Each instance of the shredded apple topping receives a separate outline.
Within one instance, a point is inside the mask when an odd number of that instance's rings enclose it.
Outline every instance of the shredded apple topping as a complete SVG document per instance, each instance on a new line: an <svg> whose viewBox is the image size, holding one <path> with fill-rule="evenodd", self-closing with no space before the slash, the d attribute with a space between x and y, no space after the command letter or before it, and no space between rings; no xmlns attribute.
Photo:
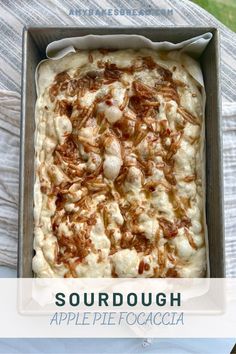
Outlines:
<svg viewBox="0 0 236 354"><path fill-rule="evenodd" d="M168 66L159 59L158 54L148 50L130 51L129 65L120 64L116 57L121 58L122 51L99 50L87 52L87 63L73 68L65 64L67 69L54 75L50 85L42 92L41 98L44 102L37 134L44 134L44 141L38 140L36 146L37 174L40 197L40 205L35 205L35 209L40 208L38 220L35 216L35 244L36 254L33 265L36 273L40 276L88 277L164 277L203 276L204 266L193 267L204 247L201 172L196 168L199 164L200 138L202 122L202 100L195 81L177 60L169 60ZM45 262L37 263L41 251ZM86 55L86 52L78 52L76 56ZM38 236L42 231L43 237L40 242Z"/></svg>

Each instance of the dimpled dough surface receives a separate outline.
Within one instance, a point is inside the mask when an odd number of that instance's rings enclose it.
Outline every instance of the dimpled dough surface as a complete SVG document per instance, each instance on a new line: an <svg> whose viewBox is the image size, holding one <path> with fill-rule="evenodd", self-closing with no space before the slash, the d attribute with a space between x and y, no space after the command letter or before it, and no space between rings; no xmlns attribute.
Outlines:
<svg viewBox="0 0 236 354"><path fill-rule="evenodd" d="M187 60L192 66L197 65L191 58L177 52L161 53L148 49L110 51L106 50L80 51L58 60L46 60L40 66L38 72L38 97L36 105L34 211L35 227L33 269L37 277L204 277L206 270L204 207L202 152L203 144L203 102L201 89L184 65Z"/></svg>

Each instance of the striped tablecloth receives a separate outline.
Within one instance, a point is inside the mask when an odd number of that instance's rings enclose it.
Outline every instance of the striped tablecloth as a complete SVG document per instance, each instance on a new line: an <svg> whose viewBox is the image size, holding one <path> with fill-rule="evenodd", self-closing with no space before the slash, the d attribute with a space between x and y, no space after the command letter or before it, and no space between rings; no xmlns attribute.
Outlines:
<svg viewBox="0 0 236 354"><path fill-rule="evenodd" d="M71 25L106 26L109 34L109 26L117 26L122 25L138 27L143 26L190 25L203 26L217 26L221 31L221 50L222 62L221 71L224 120L223 124L224 152L225 204L226 238L226 258L227 276L236 276L236 160L236 41L236 35L204 10L187 0L69 0L14 0L0 0L0 25L1 29L0 46L0 172L0 264L16 268L18 186L20 103L21 52L22 28L26 25Z"/></svg>

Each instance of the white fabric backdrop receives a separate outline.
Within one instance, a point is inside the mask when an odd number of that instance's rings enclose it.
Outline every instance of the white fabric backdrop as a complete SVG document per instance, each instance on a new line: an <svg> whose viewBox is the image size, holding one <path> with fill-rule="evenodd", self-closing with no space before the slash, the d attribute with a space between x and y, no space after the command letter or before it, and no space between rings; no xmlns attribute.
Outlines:
<svg viewBox="0 0 236 354"><path fill-rule="evenodd" d="M201 26L217 26L221 31L222 42L221 46L222 64L221 70L223 91L222 89L224 115L223 122L225 199L226 263L227 276L236 276L236 146L236 35L219 22L207 12L187 0L57 0L0 0L0 156L0 265L10 266L12 270L0 266L0 276L15 276L17 239L17 222L19 155L20 95L21 55L21 33L24 25L60 25L65 24L94 26L98 25L109 26L127 25L132 26L190 25ZM154 340L151 345L148 341L132 340L70 340L56 339L52 340L0 340L0 353L97 353L147 353L164 354L179 353L224 354L229 353L235 340ZM159 16L105 16L88 15L70 16L70 10L107 9L147 9L149 5L152 9L157 7L163 11ZM172 14L167 15L167 9L172 10Z"/></svg>
<svg viewBox="0 0 236 354"><path fill-rule="evenodd" d="M224 151L225 202L226 254L226 268L227 276L236 276L236 177L236 138L235 134L236 124L236 44L236 35L205 11L187 0L99 0L53 0L28 0L22 1L0 0L0 26L1 30L0 45L0 172L0 264L16 268L17 259L16 255L17 235L17 211L18 189L20 98L21 48L21 33L24 25L33 25L51 24L59 25L66 24L115 26L120 25L143 26L152 25L180 25L217 26L221 31L221 44L222 64L221 68L223 105L224 114L223 125ZM156 16L107 16L90 15L78 13L82 10L135 9L147 10L148 6L152 9L159 8L162 15ZM77 10L78 16L72 15Z"/></svg>

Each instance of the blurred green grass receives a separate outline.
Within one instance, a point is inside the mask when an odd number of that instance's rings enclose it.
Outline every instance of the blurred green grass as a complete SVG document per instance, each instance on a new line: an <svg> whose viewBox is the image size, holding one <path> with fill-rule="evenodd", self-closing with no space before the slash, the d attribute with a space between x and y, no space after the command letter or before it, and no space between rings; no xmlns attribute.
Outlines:
<svg viewBox="0 0 236 354"><path fill-rule="evenodd" d="M236 32L236 0L191 0L195 3L202 7L206 10L213 15L224 24L235 32Z"/></svg>

